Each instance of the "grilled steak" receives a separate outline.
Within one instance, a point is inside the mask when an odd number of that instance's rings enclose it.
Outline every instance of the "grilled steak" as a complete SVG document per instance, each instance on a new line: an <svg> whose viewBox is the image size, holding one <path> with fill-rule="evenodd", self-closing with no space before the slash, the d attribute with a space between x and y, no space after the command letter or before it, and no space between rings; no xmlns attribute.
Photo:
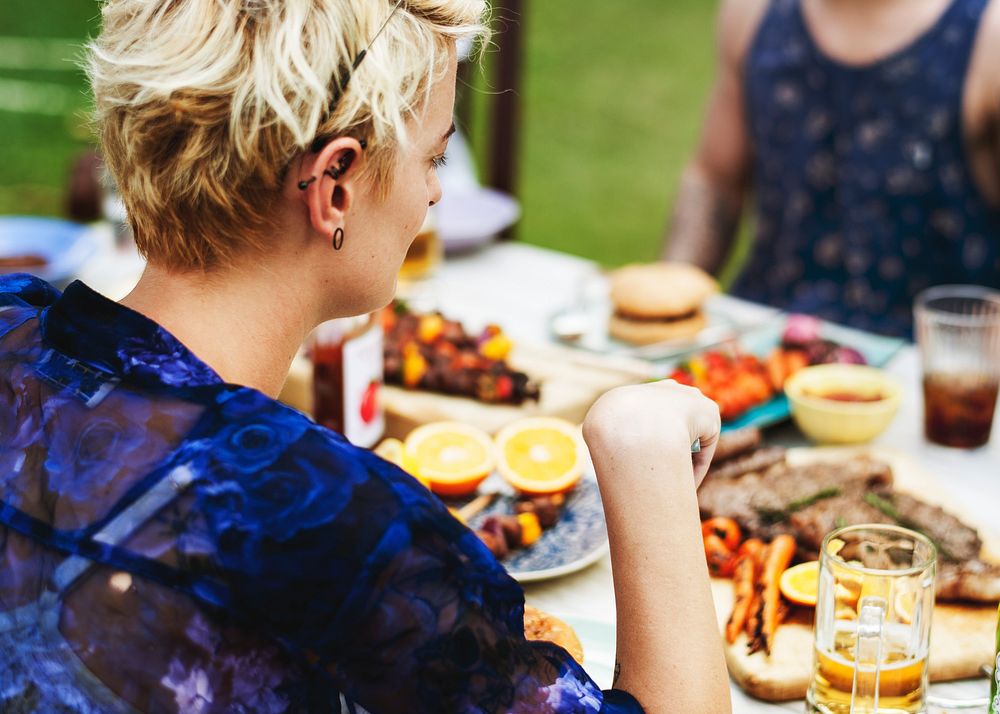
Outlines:
<svg viewBox="0 0 1000 714"><path fill-rule="evenodd" d="M753 470L741 476L719 476L727 466L756 457L764 449L732 459L712 471L713 477L706 480L698 495L702 517L727 516L738 521L748 537L760 537L766 541L781 533L791 533L797 540L799 558L816 559L824 536L838 527L868 523L901 525L926 534L938 547L937 597L942 600L967 600L977 602L995 602L1000 599L1000 566L979 561L982 541L977 532L949 513L908 494L893 492L891 470L888 465L868 458L857 458L842 462L816 463L798 466L774 465L763 472Z"/></svg>
<svg viewBox="0 0 1000 714"><path fill-rule="evenodd" d="M896 524L893 520L876 508L864 501L864 495L870 490L866 484L854 484L843 491L841 495L831 498L821 500L790 515L790 522L796 535L801 551L808 554L810 559L817 559L822 542L827 534L839 527L864 523L883 524Z"/></svg>
<svg viewBox="0 0 1000 714"><path fill-rule="evenodd" d="M702 517L727 516L735 519L748 534L759 537L767 537L775 533L775 524L786 523L778 532L790 532L789 515L810 506L813 500L818 501L836 495L855 485L865 488L885 487L892 483L891 469L884 463L869 459L858 458L847 462L806 464L802 466L774 468L763 474L752 473L737 479L707 479L698 494Z"/></svg>
<svg viewBox="0 0 1000 714"><path fill-rule="evenodd" d="M961 522L958 518L935 506L930 505L904 493L894 493L890 499L898 511L900 524L927 535L938 546L940 561L962 562L978 558L982 547L982 541L977 531Z"/></svg>
<svg viewBox="0 0 1000 714"><path fill-rule="evenodd" d="M939 563L936 584L936 596L942 600L964 600L993 603L1000 601L1000 566L975 559L962 563Z"/></svg>
<svg viewBox="0 0 1000 714"><path fill-rule="evenodd" d="M762 436L760 429L753 427L724 432L719 438L715 454L713 458L713 466L732 458L752 452L761 446Z"/></svg>
<svg viewBox="0 0 1000 714"><path fill-rule="evenodd" d="M782 447L764 447L747 454L738 455L716 464L715 460L707 476L712 479L734 479L749 473L762 473L774 466L784 463L787 450Z"/></svg>

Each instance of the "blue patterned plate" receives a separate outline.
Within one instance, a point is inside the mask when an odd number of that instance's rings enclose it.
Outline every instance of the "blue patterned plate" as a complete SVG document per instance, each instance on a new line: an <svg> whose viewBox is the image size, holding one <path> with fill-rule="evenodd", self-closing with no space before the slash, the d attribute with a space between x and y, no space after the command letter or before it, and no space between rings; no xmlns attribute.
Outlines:
<svg viewBox="0 0 1000 714"><path fill-rule="evenodd" d="M11 272L28 272L61 287L75 274L86 260L99 248L91 231L85 226L59 219L24 216L0 216L0 257L35 255L45 259L46 266Z"/></svg>
<svg viewBox="0 0 1000 714"><path fill-rule="evenodd" d="M608 540L602 503L597 482L591 477L585 476L574 490L568 494L559 520L552 528L545 530L537 542L528 548L515 550L502 561L511 576L522 583L554 578L578 571L596 562L608 551ZM470 526L475 530L488 515L513 514L515 497L511 495L501 495L489 507L472 519Z"/></svg>

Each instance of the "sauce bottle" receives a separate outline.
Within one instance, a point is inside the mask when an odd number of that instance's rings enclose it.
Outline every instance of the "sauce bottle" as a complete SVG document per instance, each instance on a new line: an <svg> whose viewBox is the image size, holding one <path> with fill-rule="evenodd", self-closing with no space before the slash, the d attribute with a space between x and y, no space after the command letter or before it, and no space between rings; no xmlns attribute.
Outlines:
<svg viewBox="0 0 1000 714"><path fill-rule="evenodd" d="M381 438L386 429L381 394L383 379L383 329L376 313L353 318L343 318L326 322L317 327L310 342L310 354L313 364L313 412L316 423L343 434L353 445L371 449Z"/></svg>

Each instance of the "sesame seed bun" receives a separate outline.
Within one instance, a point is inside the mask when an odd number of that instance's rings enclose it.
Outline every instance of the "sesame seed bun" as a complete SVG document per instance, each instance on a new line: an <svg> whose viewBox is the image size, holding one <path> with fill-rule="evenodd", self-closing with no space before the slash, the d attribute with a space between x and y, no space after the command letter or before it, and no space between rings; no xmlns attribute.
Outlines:
<svg viewBox="0 0 1000 714"><path fill-rule="evenodd" d="M718 285L714 279L696 266L680 263L660 262L649 264L634 264L615 270L611 275L610 296L616 310L620 313L641 318L668 318L682 316L700 309L706 299L718 291Z"/></svg>

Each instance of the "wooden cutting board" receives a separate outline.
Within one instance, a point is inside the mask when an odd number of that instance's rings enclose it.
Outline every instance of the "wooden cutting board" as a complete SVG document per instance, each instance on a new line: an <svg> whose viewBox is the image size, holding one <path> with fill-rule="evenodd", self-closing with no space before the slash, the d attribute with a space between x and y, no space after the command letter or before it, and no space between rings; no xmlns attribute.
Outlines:
<svg viewBox="0 0 1000 714"><path fill-rule="evenodd" d="M796 608L796 617L778 627L770 657L762 653L747 655L745 634L725 650L730 675L750 695L768 701L801 699L805 696L812 672L813 656L813 629L810 609ZM946 681L981 676L980 667L991 662L994 654L997 614L996 605L938 604L934 609L930 654L930 677L932 681ZM843 458L865 452L892 465L896 488L931 502L960 517L969 525L977 529L984 541L983 559L1000 562L1000 536L987 524L978 523L967 517L951 498L934 483L915 460L903 453L882 449L809 448L789 451L789 462L796 463ZM731 613L734 599L732 583L728 580L713 580L712 586L717 614L722 628Z"/></svg>
<svg viewBox="0 0 1000 714"><path fill-rule="evenodd" d="M386 415L386 436L403 439L413 429L423 424L436 421L457 421L476 426L492 434L514 420L529 416L557 416L579 424L590 407L603 393L617 386L640 383L650 378L649 365L641 361L597 355L555 345L524 345L518 344L509 361L513 367L528 374L541 385L541 400L517 406L485 404L472 399L388 386L381 391ZM305 357L298 357L295 362L280 396L281 400L307 413L311 413L311 365Z"/></svg>

